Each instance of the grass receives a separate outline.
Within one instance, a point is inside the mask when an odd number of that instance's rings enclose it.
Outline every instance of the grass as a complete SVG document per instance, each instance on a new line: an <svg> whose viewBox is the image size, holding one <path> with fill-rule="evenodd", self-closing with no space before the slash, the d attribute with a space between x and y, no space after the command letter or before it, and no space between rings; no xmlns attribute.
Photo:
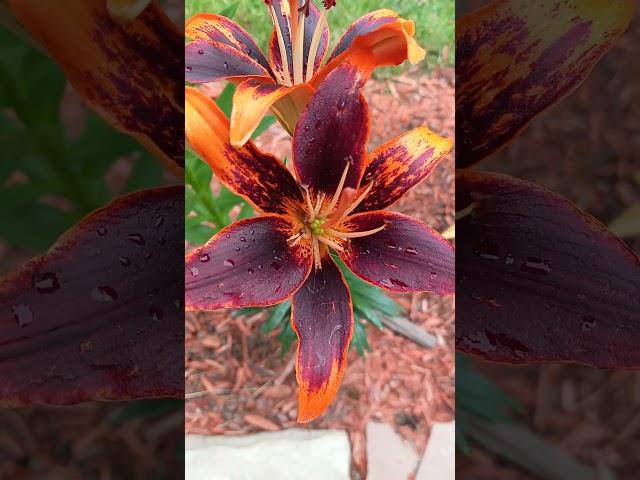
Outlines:
<svg viewBox="0 0 640 480"><path fill-rule="evenodd" d="M455 60L453 55L454 34L455 0L338 0L337 5L330 12L328 17L332 34L331 39L332 48L352 22L369 12L382 8L388 8L395 11L404 18L413 20L416 24L416 39L428 51L428 55L422 66L427 69L434 66L452 66ZM263 1L259 0L185 0L186 19L199 12L217 13L232 4L238 2L239 6L234 19L253 35L265 53L272 27L270 17ZM443 56L445 49L450 53ZM322 2L315 0L317 5Z"/></svg>

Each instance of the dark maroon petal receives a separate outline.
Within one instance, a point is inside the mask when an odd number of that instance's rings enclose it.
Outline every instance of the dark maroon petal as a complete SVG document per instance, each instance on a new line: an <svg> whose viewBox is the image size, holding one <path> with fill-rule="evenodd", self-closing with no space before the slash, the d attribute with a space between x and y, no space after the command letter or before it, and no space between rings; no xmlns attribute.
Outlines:
<svg viewBox="0 0 640 480"><path fill-rule="evenodd" d="M310 3L309 16L305 18L304 62L304 74L306 75L310 49L314 33L316 29L321 16L320 11L313 3ZM324 22L319 46L314 61L314 72L320 67L328 49L330 32L327 22Z"/></svg>
<svg viewBox="0 0 640 480"><path fill-rule="evenodd" d="M559 102L578 88L601 58L611 49L620 35L626 30L634 13L635 0L585 2L581 0L556 0L541 2L505 1L490 2L484 7L462 18L456 25L456 128L457 145L456 160L457 167L467 167L491 154L507 144L537 115Z"/></svg>
<svg viewBox="0 0 640 480"><path fill-rule="evenodd" d="M577 362L600 367L639 367L640 361L640 260L623 242L608 232L604 226L577 208L567 200L536 185L503 175L462 171L456 174L457 208L467 215L457 221L457 302L456 335L458 349L490 360L518 363L560 361Z"/></svg>
<svg viewBox="0 0 640 480"><path fill-rule="evenodd" d="M43 402L55 404L68 404L91 400L120 400L156 396L183 396L183 338L184 332L183 283L174 276L181 271L182 258L178 253L183 246L183 186L138 192L122 198L88 216L60 238L50 250L0 281L0 406L12 406Z"/></svg>
<svg viewBox="0 0 640 480"><path fill-rule="evenodd" d="M221 43L204 40L197 40L185 45L185 80L192 83L198 83L211 82L227 78L254 76L269 76L269 72L254 60L231 46Z"/></svg>
<svg viewBox="0 0 640 480"><path fill-rule="evenodd" d="M313 270L307 280L292 298L292 323L299 339L297 351L296 371L299 388L299 403L298 422L307 422L319 416L333 400L339 388L346 366L346 357L353 332L354 322L350 293L340 271L328 254L322 259L322 268Z"/></svg>
<svg viewBox="0 0 640 480"><path fill-rule="evenodd" d="M185 34L193 40L199 39L222 43L233 47L247 55L269 71L270 69L268 62L259 47L246 30L228 18L219 15L204 13L200 13L189 19L185 26Z"/></svg>
<svg viewBox="0 0 640 480"><path fill-rule="evenodd" d="M385 225L385 229L375 234L350 240L340 256L349 268L359 277L379 287L396 292L427 291L443 295L454 293L455 268L454 263L454 247L437 232L414 218L394 212L377 211L357 214L348 218L338 229L345 231L359 232L370 231Z"/></svg>
<svg viewBox="0 0 640 480"><path fill-rule="evenodd" d="M384 25L394 23L398 21L398 15L389 10L379 10L370 13L355 21L344 34L340 39L330 56L328 61L330 61L348 49L357 37L366 35L378 29Z"/></svg>
<svg viewBox="0 0 640 480"><path fill-rule="evenodd" d="M269 215L239 221L222 230L206 244L187 255L185 262L185 300L187 309L210 310L229 307L237 308L251 306L264 306L276 304L288 298L300 287L307 277L311 268L312 258L309 246L301 242L291 247L286 240L299 230L293 223L283 216Z"/></svg>
<svg viewBox="0 0 640 480"><path fill-rule="evenodd" d="M298 121L294 135L293 146L294 165L299 181L314 192L324 192L331 195L335 192L347 163L351 164L344 187L357 188L363 172L366 153L366 146L369 134L369 121L368 106L360 91L362 86L360 74L355 67L346 64L339 67L328 76L313 96Z"/></svg>

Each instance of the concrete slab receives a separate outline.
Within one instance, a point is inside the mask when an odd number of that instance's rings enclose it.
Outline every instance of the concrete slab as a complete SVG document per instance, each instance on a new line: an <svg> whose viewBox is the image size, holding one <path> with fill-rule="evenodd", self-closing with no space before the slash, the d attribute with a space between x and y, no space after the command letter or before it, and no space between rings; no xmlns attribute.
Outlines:
<svg viewBox="0 0 640 480"><path fill-rule="evenodd" d="M455 422L437 423L433 425L432 430L426 450L420 463L420 467L416 476L416 480L455 480Z"/></svg>
<svg viewBox="0 0 640 480"><path fill-rule="evenodd" d="M390 425L376 422L368 422L367 427L367 480L404 480L415 471L419 459L409 442L404 441L393 429Z"/></svg>
<svg viewBox="0 0 640 480"><path fill-rule="evenodd" d="M334 430L313 430L292 429L276 432L268 432L239 437L225 436L207 436L187 435L185 441L185 480L246 480L267 479L290 480L349 480L350 460L350 445L346 432Z"/></svg>

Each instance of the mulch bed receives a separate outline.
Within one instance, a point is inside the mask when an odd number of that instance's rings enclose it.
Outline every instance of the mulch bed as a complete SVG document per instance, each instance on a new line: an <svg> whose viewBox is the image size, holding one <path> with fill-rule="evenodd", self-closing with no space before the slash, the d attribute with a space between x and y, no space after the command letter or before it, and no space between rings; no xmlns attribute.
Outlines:
<svg viewBox="0 0 640 480"><path fill-rule="evenodd" d="M342 429L348 431L351 440L354 478L366 478L365 424L372 419L388 422L421 453L425 448L433 421L452 421L454 414L454 299L420 293L409 295L394 295L395 299L405 307L411 320L437 337L438 345L433 349L426 349L389 330L368 329L371 352L360 358L355 350L350 352L344 381L336 399L324 415L307 425L296 424L297 388L294 371L294 347L282 357L276 334L265 335L258 332L264 316L259 314L249 318L231 318L227 312L187 314L186 361L186 432L199 434L234 435L287 428ZM408 72L392 79L369 82L366 93L372 115L371 148L419 125L426 125L438 133L453 138L454 132L453 70L440 70L428 76L418 71ZM415 216L441 232L454 222L454 169L453 152L426 181L415 188L392 209ZM274 126L260 140L261 147L282 157L290 150L290 139L279 127Z"/></svg>

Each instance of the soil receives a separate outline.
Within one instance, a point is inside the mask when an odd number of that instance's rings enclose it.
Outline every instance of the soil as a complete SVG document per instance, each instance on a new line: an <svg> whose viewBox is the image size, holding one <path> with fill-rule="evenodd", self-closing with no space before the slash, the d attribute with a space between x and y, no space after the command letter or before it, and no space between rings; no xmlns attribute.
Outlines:
<svg viewBox="0 0 640 480"><path fill-rule="evenodd" d="M297 398L293 348L282 356L276 334L266 335L259 333L259 327L265 319L262 313L250 318L231 318L228 311L187 314L186 361L186 431L190 433L220 435L238 435L265 430L277 430L286 428L341 429L348 431L351 440L353 478L366 478L365 424L374 419L390 423L421 454L426 445L433 422L453 420L454 413L454 298L420 293L393 297L406 308L408 318L438 338L438 346L433 349L426 349L387 329L380 331L371 326L367 329L371 351L361 358L353 349L349 354L347 370L340 390L334 402L320 418L306 425L296 424ZM441 135L454 138L454 92L453 69L435 70L428 76L417 70L386 80L372 80L365 91L372 115L372 131L370 149L417 126L425 125ZM451 152L430 177L410 191L392 210L412 215L441 232L454 223L454 152ZM279 126L274 126L257 142L264 149L284 158L290 150L290 138ZM209 94L216 94L220 86L209 86Z"/></svg>

